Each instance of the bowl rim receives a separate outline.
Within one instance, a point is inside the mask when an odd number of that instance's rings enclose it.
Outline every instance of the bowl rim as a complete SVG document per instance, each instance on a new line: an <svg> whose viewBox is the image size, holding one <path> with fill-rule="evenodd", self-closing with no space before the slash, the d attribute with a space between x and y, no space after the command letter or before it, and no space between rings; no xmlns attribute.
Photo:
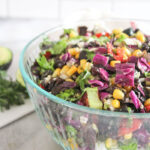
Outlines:
<svg viewBox="0 0 150 150"><path fill-rule="evenodd" d="M128 117L137 118L150 118L150 114L146 113L133 113L123 112L119 112L104 110L95 109L84 106L79 105L65 100L58 97L46 91L40 87L33 81L31 80L29 76L25 70L24 65L24 55L29 46L36 40L45 34L49 32L54 32L58 30L59 29L61 29L66 25L68 26L69 24L60 24L60 25L53 27L41 33L36 36L26 44L22 51L20 55L19 63L19 67L24 80L31 86L43 95L47 97L50 100L59 104L64 105L72 109L77 110L81 112L85 112L87 113L99 115L113 117L119 117L130 118ZM108 18L106 19L102 19L102 21L108 20L115 21L135 21L146 22L150 22L150 20L134 19L130 19L112 18ZM79 23L87 21L92 21L90 20L80 21L74 23Z"/></svg>

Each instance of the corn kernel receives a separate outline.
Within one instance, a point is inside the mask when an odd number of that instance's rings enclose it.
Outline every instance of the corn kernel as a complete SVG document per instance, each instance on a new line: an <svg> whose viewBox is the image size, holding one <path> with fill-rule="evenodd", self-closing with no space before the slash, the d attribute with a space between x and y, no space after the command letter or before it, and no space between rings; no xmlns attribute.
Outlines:
<svg viewBox="0 0 150 150"><path fill-rule="evenodd" d="M77 33L76 32L72 30L69 35L70 38L73 38L77 36Z"/></svg>
<svg viewBox="0 0 150 150"><path fill-rule="evenodd" d="M144 102L144 106L146 106L150 105L150 98L148 99Z"/></svg>
<svg viewBox="0 0 150 150"><path fill-rule="evenodd" d="M75 56L76 59L78 59L80 54L79 51Z"/></svg>
<svg viewBox="0 0 150 150"><path fill-rule="evenodd" d="M122 33L122 30L120 29L115 29L111 32L116 35Z"/></svg>
<svg viewBox="0 0 150 150"><path fill-rule="evenodd" d="M67 72L67 75L70 76L72 75L77 71L77 67L76 66L72 66Z"/></svg>
<svg viewBox="0 0 150 150"><path fill-rule="evenodd" d="M132 86L125 86L124 89L128 92L130 92L132 90Z"/></svg>
<svg viewBox="0 0 150 150"><path fill-rule="evenodd" d="M61 69L59 68L57 68L54 72L52 76L55 77L60 76Z"/></svg>
<svg viewBox="0 0 150 150"><path fill-rule="evenodd" d="M123 60L127 60L128 58L128 57L125 53L123 56Z"/></svg>
<svg viewBox="0 0 150 150"><path fill-rule="evenodd" d="M66 79L66 81L73 82L75 82L71 79L70 78Z"/></svg>
<svg viewBox="0 0 150 150"><path fill-rule="evenodd" d="M125 47L122 48L125 50L125 53L128 57L131 56L131 51Z"/></svg>
<svg viewBox="0 0 150 150"><path fill-rule="evenodd" d="M69 66L65 65L65 67L64 65L60 73L62 74L66 74L66 72L70 69Z"/></svg>
<svg viewBox="0 0 150 150"><path fill-rule="evenodd" d="M113 78L110 78L110 82L112 86L113 85L115 84L115 77L111 77Z"/></svg>
<svg viewBox="0 0 150 150"><path fill-rule="evenodd" d="M115 99L113 100L112 101L112 106L115 108L120 108L120 101L116 99Z"/></svg>
<svg viewBox="0 0 150 150"><path fill-rule="evenodd" d="M113 148L117 146L117 141L111 138L107 138L105 142L106 148L111 149L109 148Z"/></svg>
<svg viewBox="0 0 150 150"><path fill-rule="evenodd" d="M87 62L87 60L86 59L82 59L81 58L80 63L81 68L83 68Z"/></svg>
<svg viewBox="0 0 150 150"><path fill-rule="evenodd" d="M82 66L78 66L77 73L78 71L78 74L82 73L84 70L80 67Z"/></svg>
<svg viewBox="0 0 150 150"><path fill-rule="evenodd" d="M92 64L88 62L87 63L83 65L83 69L86 70L88 70L88 72L91 68Z"/></svg>
<svg viewBox="0 0 150 150"><path fill-rule="evenodd" d="M73 56L75 56L77 54L76 49L77 48L72 48L68 49L68 52Z"/></svg>
<svg viewBox="0 0 150 150"><path fill-rule="evenodd" d="M132 133L128 133L130 134L125 134L124 137L125 140L128 140L132 138Z"/></svg>
<svg viewBox="0 0 150 150"><path fill-rule="evenodd" d="M110 63L110 66L115 67L116 64L121 62L119 61L112 60Z"/></svg>
<svg viewBox="0 0 150 150"><path fill-rule="evenodd" d="M144 54L143 53L140 49L136 49L138 50L134 50L132 53L132 56L139 57L140 57Z"/></svg>
<svg viewBox="0 0 150 150"><path fill-rule="evenodd" d="M143 43L144 43L146 39L143 33L139 31L136 33L136 38Z"/></svg>
<svg viewBox="0 0 150 150"><path fill-rule="evenodd" d="M113 98L117 99L121 99L121 101L124 97L124 93L119 89L115 89L113 92Z"/></svg>

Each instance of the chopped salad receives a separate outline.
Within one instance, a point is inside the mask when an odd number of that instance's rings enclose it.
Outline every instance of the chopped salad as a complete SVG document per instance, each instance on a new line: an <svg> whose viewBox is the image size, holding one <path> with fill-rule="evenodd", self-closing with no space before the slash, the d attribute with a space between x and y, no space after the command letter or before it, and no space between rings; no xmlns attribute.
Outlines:
<svg viewBox="0 0 150 150"><path fill-rule="evenodd" d="M150 37L146 35L139 29L131 27L123 30L119 29L115 29L110 33L104 31L100 32L94 27L91 31L85 26L79 26L77 30L73 29L64 29L64 33L60 37L59 41L51 41L49 37L44 38L40 45L41 52L40 52L39 56L31 67L31 70L36 79L38 85L45 90L65 100L81 105L96 109L124 112L146 113L150 112L150 41Z"/></svg>

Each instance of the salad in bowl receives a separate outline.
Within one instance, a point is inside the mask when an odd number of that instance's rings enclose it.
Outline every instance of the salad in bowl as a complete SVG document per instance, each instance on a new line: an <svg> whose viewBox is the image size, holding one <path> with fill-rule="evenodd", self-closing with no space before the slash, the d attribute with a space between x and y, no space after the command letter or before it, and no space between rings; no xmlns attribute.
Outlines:
<svg viewBox="0 0 150 150"><path fill-rule="evenodd" d="M150 36L132 23L124 28L114 28L109 32L98 26L92 26L92 28L85 24L78 25L68 28L63 27L51 30L37 37L26 46L22 54L20 61L20 67L29 93L37 111L42 121L55 140L66 150L146 150L150 149L150 125L149 127L150 119L149 120L150 105ZM117 24L117 21L112 21L116 24Z"/></svg>

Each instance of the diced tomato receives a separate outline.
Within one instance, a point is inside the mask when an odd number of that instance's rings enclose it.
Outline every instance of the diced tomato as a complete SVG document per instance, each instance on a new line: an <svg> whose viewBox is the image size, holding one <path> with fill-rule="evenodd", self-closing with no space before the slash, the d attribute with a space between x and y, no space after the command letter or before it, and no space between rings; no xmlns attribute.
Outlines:
<svg viewBox="0 0 150 150"><path fill-rule="evenodd" d="M122 62L127 62L128 60L129 59L124 59L125 54L125 50L121 48L118 48L117 50L117 54L114 54L113 57L117 60L121 61Z"/></svg>
<svg viewBox="0 0 150 150"><path fill-rule="evenodd" d="M81 97L80 101L85 105L83 106L89 106L88 100L87 93L83 93L85 94Z"/></svg>
<svg viewBox="0 0 150 150"><path fill-rule="evenodd" d="M95 34L97 38L100 38L102 35L102 33L97 33Z"/></svg>
<svg viewBox="0 0 150 150"><path fill-rule="evenodd" d="M40 83L39 86L43 89L45 89L43 85Z"/></svg>
<svg viewBox="0 0 150 150"><path fill-rule="evenodd" d="M123 135L131 133L137 130L141 127L142 123L142 121L138 119L133 119L132 121L132 125L131 126L127 125L129 124L129 120L126 120L122 121L122 123L118 131L118 136L125 136Z"/></svg>
<svg viewBox="0 0 150 150"><path fill-rule="evenodd" d="M107 50L108 54L113 54L112 49L113 47L111 43L107 42Z"/></svg>
<svg viewBox="0 0 150 150"><path fill-rule="evenodd" d="M110 35L107 31L105 34L106 37L109 37Z"/></svg>
<svg viewBox="0 0 150 150"><path fill-rule="evenodd" d="M150 112L150 105L146 106L145 105L146 112Z"/></svg>
<svg viewBox="0 0 150 150"><path fill-rule="evenodd" d="M49 51L45 51L47 52L43 55L47 58L45 59L49 59L51 57L51 53Z"/></svg>

